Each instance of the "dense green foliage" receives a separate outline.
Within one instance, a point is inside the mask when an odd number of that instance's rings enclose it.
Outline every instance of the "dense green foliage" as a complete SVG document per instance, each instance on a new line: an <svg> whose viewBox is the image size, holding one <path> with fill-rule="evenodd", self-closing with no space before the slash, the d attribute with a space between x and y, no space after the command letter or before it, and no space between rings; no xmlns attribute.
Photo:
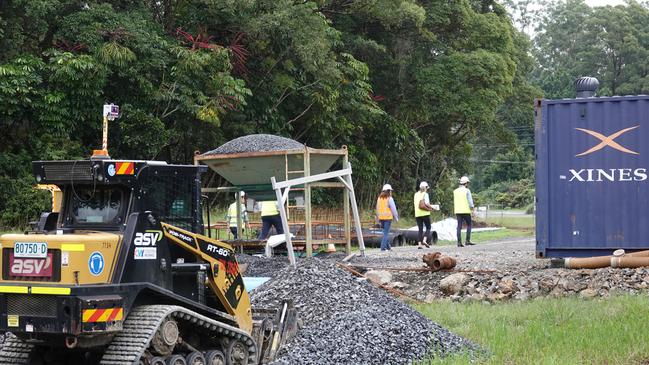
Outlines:
<svg viewBox="0 0 649 365"><path fill-rule="evenodd" d="M522 75L531 75L531 83L542 89L543 97L550 99L575 97L573 81L582 76L594 76L600 81L599 96L645 94L649 93L649 8L646 2L627 1L626 5L590 7L582 0L506 0L506 4L519 28L533 35L532 39L534 63L517 62L518 70L528 70ZM479 166L475 171L474 185L480 192L481 203L495 203L510 207L523 207L533 201L533 132L531 104L520 102L530 98L530 94L524 90L514 93L522 97L508 110L506 122L511 136L507 138L507 133L500 133L496 136L477 137L474 153L475 163L486 162L486 167Z"/></svg>
<svg viewBox="0 0 649 365"><path fill-rule="evenodd" d="M319 0L315 1L223 0L123 0L78 2L73 0L9 0L0 3L0 126L5 142L0 148L0 226L24 226L41 204L30 190L29 160L86 157L101 143L101 105L109 101L121 105L123 114L110 128L109 149L113 158L155 158L184 163L190 162L195 150L206 151L240 135L264 132L288 136L314 147L338 147L346 143L349 147L361 204L370 206L384 181L395 186L399 203L409 207L412 189L420 178L438 185L439 200L443 199L459 174L469 171L470 144L478 133L503 131L513 114L528 114L529 97L518 92L525 88L529 45L513 27L505 9L492 0Z"/></svg>
<svg viewBox="0 0 649 365"><path fill-rule="evenodd" d="M585 4L583 0L566 0L552 2L542 14L535 40L534 55L539 65L534 73L535 80L543 89L548 98L575 97L572 81L581 76L593 76L600 80L599 96L610 95L647 94L649 90L648 72L649 68L649 8L635 1L629 1L627 5L598 7L592 8Z"/></svg>

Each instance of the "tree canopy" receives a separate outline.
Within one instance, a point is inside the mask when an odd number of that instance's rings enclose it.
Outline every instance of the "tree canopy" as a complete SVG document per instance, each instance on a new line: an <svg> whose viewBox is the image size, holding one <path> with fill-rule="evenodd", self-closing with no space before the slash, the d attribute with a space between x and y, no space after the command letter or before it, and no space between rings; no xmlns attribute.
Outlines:
<svg viewBox="0 0 649 365"><path fill-rule="evenodd" d="M162 159L172 162L190 163L195 150L206 151L242 134L269 133L287 136L317 148L349 146L360 201L369 206L385 181L396 187L398 200L410 206L410 193L421 178L446 189L454 177L470 169L471 144L481 135L499 135L510 126L528 122L534 90L527 81L530 70L529 43L513 26L505 8L492 0L271 0L120 0L79 2L75 0L7 0L0 2L0 126L6 142L0 146L0 226L24 226L46 200L31 190L30 160L86 157L101 143L101 105L109 101L122 106L122 117L110 126L109 150L113 158ZM617 89L628 83L618 79Z"/></svg>

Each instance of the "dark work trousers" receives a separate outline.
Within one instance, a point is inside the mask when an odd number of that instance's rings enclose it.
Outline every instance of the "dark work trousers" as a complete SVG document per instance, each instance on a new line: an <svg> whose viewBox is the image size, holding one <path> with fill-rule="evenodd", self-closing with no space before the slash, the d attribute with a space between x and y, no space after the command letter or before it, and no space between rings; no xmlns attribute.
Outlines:
<svg viewBox="0 0 649 365"><path fill-rule="evenodd" d="M263 240L267 239L270 231L271 227L275 227L277 234L282 234L284 233L282 225L281 217L278 213L278 215L268 216L261 216L263 225L261 235L260 233L259 239Z"/></svg>
<svg viewBox="0 0 649 365"><path fill-rule="evenodd" d="M461 244L461 231L463 223L464 221L467 225L466 242L471 242L470 238L472 225L472 221L471 214L456 214L457 222L458 222L457 229L457 242Z"/></svg>
<svg viewBox="0 0 649 365"><path fill-rule="evenodd" d="M229 227L234 239L236 240L238 238L237 231L237 227ZM242 228L242 235L244 231Z"/></svg>
<svg viewBox="0 0 649 365"><path fill-rule="evenodd" d="M426 229L425 234L426 239L426 243L430 243L430 238L431 224L430 215L425 215L427 216L416 217L416 220L418 228L418 242L421 243L425 241L422 241L424 234L423 228L425 224Z"/></svg>

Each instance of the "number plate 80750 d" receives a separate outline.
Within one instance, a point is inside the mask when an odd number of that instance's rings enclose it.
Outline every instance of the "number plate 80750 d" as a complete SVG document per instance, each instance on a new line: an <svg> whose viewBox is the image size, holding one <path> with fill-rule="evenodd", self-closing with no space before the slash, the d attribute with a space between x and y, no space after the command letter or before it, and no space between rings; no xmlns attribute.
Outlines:
<svg viewBox="0 0 649 365"><path fill-rule="evenodd" d="M46 242L16 242L14 246L14 257L44 258L47 257L48 246Z"/></svg>

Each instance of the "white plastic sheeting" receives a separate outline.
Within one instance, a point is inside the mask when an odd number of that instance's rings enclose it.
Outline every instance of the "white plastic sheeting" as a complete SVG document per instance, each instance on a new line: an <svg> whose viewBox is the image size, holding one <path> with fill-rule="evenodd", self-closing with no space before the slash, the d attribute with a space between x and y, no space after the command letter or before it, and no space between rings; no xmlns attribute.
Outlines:
<svg viewBox="0 0 649 365"><path fill-rule="evenodd" d="M431 223L431 231L437 232L438 240L444 240L448 241L457 239L456 235L457 223L457 219L449 217L443 220ZM502 229L502 227L488 227L484 228L473 228L472 232L490 231ZM416 226L407 229L410 230L418 231L418 227ZM465 231L466 229L462 230Z"/></svg>

